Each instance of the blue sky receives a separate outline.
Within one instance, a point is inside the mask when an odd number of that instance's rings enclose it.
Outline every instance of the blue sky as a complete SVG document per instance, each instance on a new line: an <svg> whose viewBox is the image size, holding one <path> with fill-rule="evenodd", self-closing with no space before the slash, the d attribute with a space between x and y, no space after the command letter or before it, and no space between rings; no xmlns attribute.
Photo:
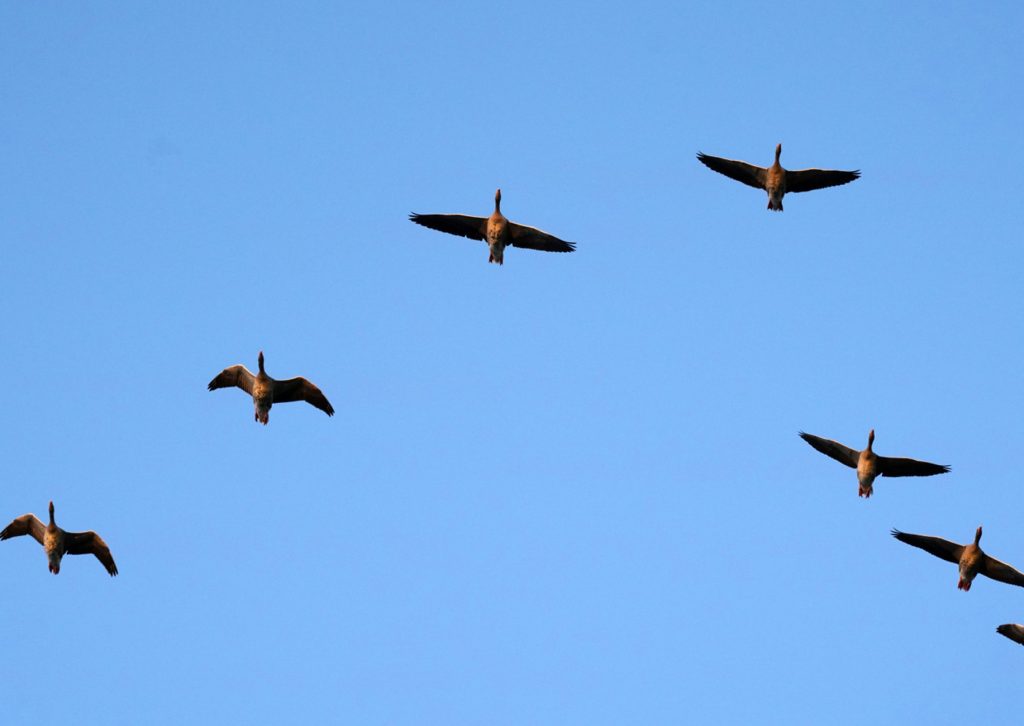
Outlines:
<svg viewBox="0 0 1024 726"><path fill-rule="evenodd" d="M1024 161L1019 4L865 3L839 8L813 3L639 3L603 10L586 3L310 4L74 4L41 2L0 4L0 82L3 357L3 522L55 500L59 525L102 533L122 573L112 581L93 558L70 558L53 578L41 549L27 538L0 543L6 650L0 673L0 699L11 722L44 716L102 724L251 723L752 723L1016 723L1021 649L993 632L998 623L1024 621L1024 592L981 578L968 595L957 591L955 567L892 540L890 527L967 542L982 523L986 551L1024 568L1016 444L1021 440L1020 166ZM579 244L571 256L510 249L504 266L488 265L485 245L410 225L408 212L488 214L499 186L506 215ZM852 185L786 197L784 214L766 212L766 196L700 166L696 151L768 165L779 141L785 166L862 169ZM275 406L268 428L253 423L251 402L239 391L206 392L206 383L227 364L254 366L262 349L273 377L309 376L338 409L332 420L305 404ZM945 477L880 481L871 501L857 499L855 475L798 440L799 429L861 447L873 426L877 451L953 465Z"/></svg>

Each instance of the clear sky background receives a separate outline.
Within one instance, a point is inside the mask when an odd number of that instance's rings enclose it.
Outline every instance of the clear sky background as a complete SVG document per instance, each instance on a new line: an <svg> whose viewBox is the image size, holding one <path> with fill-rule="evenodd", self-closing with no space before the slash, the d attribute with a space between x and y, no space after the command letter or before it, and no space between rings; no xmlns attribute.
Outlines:
<svg viewBox="0 0 1024 726"><path fill-rule="evenodd" d="M987 552L1024 568L1020 471L1022 320L1022 6L1018 3L648 3L143 3L4 2L0 7L0 263L3 324L2 523L54 501L63 528L97 530L109 543L122 574L111 580L94 558L72 557L51 577L41 548L28 538L2 542L0 701L10 724L46 716L83 723L621 724L626 723L1017 723L1024 650L994 632L1000 622L1024 622L1024 591L980 577L968 595L956 590L956 567L891 539L890 527L967 542L981 523ZM488 265L486 245L411 225L409 212L489 215L499 186L507 216L579 244L571 256L509 249L504 266ZM862 179L843 187L786 197L784 214L766 211L767 196L702 167L697 150L767 166L779 141L785 166L862 169ZM333 419L304 404L277 405L264 429L242 391L206 391L207 381L231 363L254 367L261 348L273 377L308 376L338 409ZM855 474L797 439L802 429L861 449L874 426L877 451L953 465L951 475L878 481L873 499L858 500Z"/></svg>

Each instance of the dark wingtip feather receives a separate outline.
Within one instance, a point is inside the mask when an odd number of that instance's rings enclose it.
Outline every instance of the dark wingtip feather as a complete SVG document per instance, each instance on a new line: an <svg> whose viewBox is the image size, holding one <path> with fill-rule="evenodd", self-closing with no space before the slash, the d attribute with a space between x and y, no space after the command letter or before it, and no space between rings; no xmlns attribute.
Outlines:
<svg viewBox="0 0 1024 726"><path fill-rule="evenodd" d="M320 392L319 400L315 402L312 400L307 399L307 401L330 417L334 415L335 410L326 397Z"/></svg>
<svg viewBox="0 0 1024 726"><path fill-rule="evenodd" d="M1003 624L996 627L996 632L1021 645L1024 645L1018 634L1018 626L1011 624Z"/></svg>

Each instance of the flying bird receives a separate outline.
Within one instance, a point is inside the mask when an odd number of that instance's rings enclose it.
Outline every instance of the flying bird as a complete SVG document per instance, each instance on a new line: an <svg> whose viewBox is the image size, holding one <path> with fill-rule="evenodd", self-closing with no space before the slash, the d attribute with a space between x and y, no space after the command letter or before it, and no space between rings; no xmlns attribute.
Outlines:
<svg viewBox="0 0 1024 726"><path fill-rule="evenodd" d="M997 632L1011 640L1019 644L1024 645L1024 625L1016 624L1002 624L997 627Z"/></svg>
<svg viewBox="0 0 1024 726"><path fill-rule="evenodd" d="M709 168L733 179L753 187L767 191L769 199L767 209L783 212L782 198L788 192L803 192L845 184L857 179L860 175L860 170L851 171L827 170L814 168L801 170L787 170L782 167L779 160L782 148L781 143L776 146L774 164L766 169L741 161L717 157L698 152L697 159Z"/></svg>
<svg viewBox="0 0 1024 726"><path fill-rule="evenodd" d="M512 222L502 215L500 210L501 190L497 189L495 196L495 210L489 218L454 214L423 214L411 213L409 219L413 222L432 229L477 240L486 241L490 249L489 262L502 265L504 249L509 246L552 252L571 252L575 250L575 243L564 241L544 231Z"/></svg>
<svg viewBox="0 0 1024 726"><path fill-rule="evenodd" d="M78 555L83 554L93 554L104 566L111 576L118 575L118 570L108 547L104 540L95 532L69 532L57 527L54 518L54 503L49 501L49 522L46 526L33 514L29 513L15 519L0 533L0 540L26 535L31 535L45 550L49 562L48 569L55 575L59 573L62 558L66 554Z"/></svg>
<svg viewBox="0 0 1024 726"><path fill-rule="evenodd" d="M949 472L951 467L907 458L881 457L875 454L872 449L875 434L873 429L869 432L867 449L859 452L838 442L802 432L798 435L818 451L856 470L859 484L858 496L868 498L873 494L873 483L877 476L897 477L914 476L928 476Z"/></svg>
<svg viewBox="0 0 1024 726"><path fill-rule="evenodd" d="M241 364L226 368L208 384L208 390L230 387L237 387L252 396L255 408L255 420L266 425L269 420L269 411L274 403L304 401L323 411L329 416L334 415L334 409L319 388L305 378L300 377L284 380L276 380L267 375L264 369L264 355L261 350L258 355L259 372L255 376Z"/></svg>
<svg viewBox="0 0 1024 726"><path fill-rule="evenodd" d="M979 543L982 533L982 527L978 526L973 544L962 545L937 537L905 533L892 529L892 535L902 542L922 549L939 558L958 564L959 568L958 589L969 591L974 578L980 574L1001 582L1024 587L1024 574L1010 566L985 554L981 549Z"/></svg>

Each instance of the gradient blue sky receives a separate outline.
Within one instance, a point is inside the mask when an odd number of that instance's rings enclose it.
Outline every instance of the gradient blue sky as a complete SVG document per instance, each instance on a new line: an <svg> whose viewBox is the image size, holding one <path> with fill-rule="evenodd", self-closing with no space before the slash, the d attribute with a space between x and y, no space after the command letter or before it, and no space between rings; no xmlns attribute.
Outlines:
<svg viewBox="0 0 1024 726"><path fill-rule="evenodd" d="M603 9L591 3L144 3L3 3L0 7L0 208L3 335L3 522L54 501L63 527L100 531L122 570L112 581L93 558L73 558L52 578L41 549L27 538L0 543L3 637L0 700L11 723L47 716L84 723L620 724L625 723L1017 723L1024 650L993 632L998 623L1024 621L1024 591L984 579L958 593L955 567L891 539L890 527L966 541L982 523L988 552L1024 567L1020 488L1022 196L1021 5L944 3L641 3ZM510 249L504 267L488 265L485 245L411 225L408 212L488 214L498 186L507 216L579 243L572 256ZM697 150L766 165L779 141L787 167L861 168L863 179L841 188L787 197L784 214L768 213L765 195L711 172L693 159ZM206 383L227 364L254 364L262 348L271 376L309 376L338 409L334 419L302 404L276 406L265 429L240 391L207 392ZM877 451L952 464L945 477L880 481L871 501L857 499L855 474L804 445L798 429L861 446L874 426Z"/></svg>

